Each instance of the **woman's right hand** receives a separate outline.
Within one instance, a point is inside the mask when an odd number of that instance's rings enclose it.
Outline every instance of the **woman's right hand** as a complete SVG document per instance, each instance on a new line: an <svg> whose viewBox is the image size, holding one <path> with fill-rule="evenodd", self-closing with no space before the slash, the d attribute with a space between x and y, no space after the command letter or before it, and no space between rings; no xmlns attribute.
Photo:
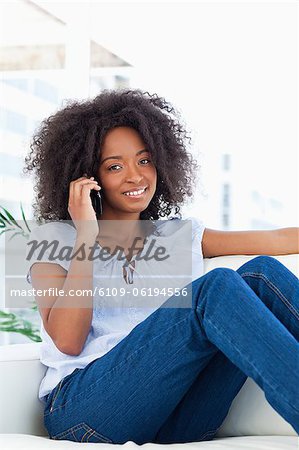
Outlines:
<svg viewBox="0 0 299 450"><path fill-rule="evenodd" d="M88 178L84 176L70 182L69 193L68 211L74 223L77 230L77 233L85 236L95 238L98 236L99 230L96 214L92 204L90 194L91 190L100 191L101 187L98 186L98 182L94 180L94 177Z"/></svg>

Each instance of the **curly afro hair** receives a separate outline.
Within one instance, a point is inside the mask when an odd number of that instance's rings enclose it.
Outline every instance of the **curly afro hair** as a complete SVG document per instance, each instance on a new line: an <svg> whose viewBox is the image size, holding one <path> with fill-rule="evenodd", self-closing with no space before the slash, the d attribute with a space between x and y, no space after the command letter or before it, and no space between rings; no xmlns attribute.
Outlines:
<svg viewBox="0 0 299 450"><path fill-rule="evenodd" d="M25 158L24 174L35 170L36 176L34 190L37 194L36 202L33 206L34 216L38 223L54 220L72 220L68 212L69 183L86 173L88 177L95 176L99 164L101 147L106 133L114 127L125 126L134 128L140 135L150 152L157 171L157 184L156 191L149 205L140 215L141 220L157 220L163 217L168 217L173 213L181 219L180 206L187 197L192 197L198 166L187 147L191 140L180 120L180 115L169 102L155 94L151 95L138 89L120 90L105 90L94 98L83 101L68 101L63 108L43 121L33 136L30 146L31 151Z"/></svg>

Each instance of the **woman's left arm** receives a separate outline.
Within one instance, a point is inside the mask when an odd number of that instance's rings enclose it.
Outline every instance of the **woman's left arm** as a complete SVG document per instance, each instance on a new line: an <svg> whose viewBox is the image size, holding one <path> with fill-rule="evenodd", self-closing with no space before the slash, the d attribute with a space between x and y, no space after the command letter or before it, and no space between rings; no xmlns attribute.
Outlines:
<svg viewBox="0 0 299 450"><path fill-rule="evenodd" d="M271 230L259 231L222 231L205 228L202 241L203 258L208 258L225 255L282 255L299 253L299 228L294 227Z"/></svg>

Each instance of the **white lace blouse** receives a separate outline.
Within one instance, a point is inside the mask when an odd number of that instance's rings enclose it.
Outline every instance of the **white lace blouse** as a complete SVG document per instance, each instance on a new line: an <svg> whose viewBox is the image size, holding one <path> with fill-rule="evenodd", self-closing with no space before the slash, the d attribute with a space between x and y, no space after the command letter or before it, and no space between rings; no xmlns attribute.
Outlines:
<svg viewBox="0 0 299 450"><path fill-rule="evenodd" d="M171 247L170 252L173 258L166 259L163 271L161 264L157 266L152 258L137 260L133 257L129 266L124 268L124 262L119 260L116 256L105 261L95 259L93 266L93 288L99 293L94 295L93 316L89 333L81 353L77 356L68 355L59 351L46 331L42 322L40 331L42 340L40 356L40 360L47 368L46 374L41 383L38 396L42 400L57 385L62 378L71 373L77 368L83 368L92 361L104 355L129 334L134 327L144 320L172 295L173 291L164 292L158 296L151 296L152 290L171 286L171 279L178 283L181 273L189 271L190 282L203 275L202 237L204 229L203 223L194 217L190 217L181 221L180 219L155 221L156 225L156 230L153 237L155 246ZM64 222L52 222L36 227L31 231L28 242L35 239L39 241L46 239L50 241L59 238L59 243L65 245L73 247L76 237L76 229ZM49 253L47 249L41 259L37 258L37 251L30 257L30 266L27 276L27 280L31 285L31 277L30 270L34 262L44 261L59 264L67 271L71 261L61 259L56 261L49 261ZM189 269L184 270L188 265L188 255L184 261L183 250L187 247L182 234L187 223L192 231L190 238L189 255L191 263ZM151 242L150 238L140 254L145 254ZM188 278L181 277L181 287L187 284ZM147 295L141 295L141 288ZM132 295L122 294L129 291ZM166 275L172 271L171 276Z"/></svg>

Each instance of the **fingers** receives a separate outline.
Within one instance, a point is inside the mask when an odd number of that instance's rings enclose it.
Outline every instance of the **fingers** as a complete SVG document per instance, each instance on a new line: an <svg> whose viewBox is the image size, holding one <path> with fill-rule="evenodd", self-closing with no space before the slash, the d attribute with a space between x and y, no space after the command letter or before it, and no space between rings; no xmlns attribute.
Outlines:
<svg viewBox="0 0 299 450"><path fill-rule="evenodd" d="M83 186L82 184L81 196L81 200L83 203L87 202L87 203L91 201L90 198L90 191L93 190L100 191L101 188L97 185L84 184Z"/></svg>
<svg viewBox="0 0 299 450"><path fill-rule="evenodd" d="M98 183L94 178L94 177L87 178L84 176L74 180L70 183L69 192L69 198L72 202L73 203L77 200L79 200L82 194L83 196L83 193L86 200L86 194L90 195L90 190L94 189L98 191L101 189L98 185ZM84 187L84 192L83 190Z"/></svg>

